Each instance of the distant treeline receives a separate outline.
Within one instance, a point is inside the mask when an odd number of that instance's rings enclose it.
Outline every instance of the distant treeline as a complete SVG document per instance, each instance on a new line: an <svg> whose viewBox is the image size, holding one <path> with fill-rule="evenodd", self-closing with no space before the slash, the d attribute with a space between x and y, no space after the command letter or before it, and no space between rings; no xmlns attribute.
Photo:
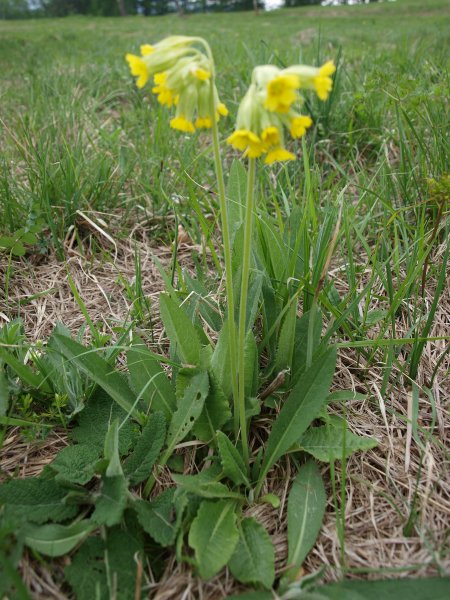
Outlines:
<svg viewBox="0 0 450 600"><path fill-rule="evenodd" d="M45 16L52 17L59 17L77 14L99 16L121 16L139 14L150 16L165 14L171 12L185 13L200 12L251 10L264 7L264 0L0 0L0 19L15 19ZM321 4L322 0L283 0L283 5L289 7ZM338 0L343 4L349 3L349 0ZM368 0L359 0L363 2Z"/></svg>

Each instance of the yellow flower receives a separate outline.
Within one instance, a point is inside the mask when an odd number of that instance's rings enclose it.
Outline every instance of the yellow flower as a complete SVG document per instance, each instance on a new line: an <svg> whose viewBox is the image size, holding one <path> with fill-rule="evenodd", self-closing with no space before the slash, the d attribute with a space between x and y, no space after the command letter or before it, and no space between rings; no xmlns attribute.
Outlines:
<svg viewBox="0 0 450 600"><path fill-rule="evenodd" d="M268 149L273 146L278 146L280 143L280 132L278 128L274 126L269 126L262 131L261 138L262 140Z"/></svg>
<svg viewBox="0 0 450 600"><path fill-rule="evenodd" d="M143 61L141 57L131 54L126 54L126 59L129 65L131 72L133 76L137 77L136 84L138 88L143 88L147 82L150 75L145 62Z"/></svg>
<svg viewBox="0 0 450 600"><path fill-rule="evenodd" d="M195 130L194 124L181 114L170 121L170 127L177 130L190 133L193 133Z"/></svg>
<svg viewBox="0 0 450 600"><path fill-rule="evenodd" d="M267 164L271 164L277 161L285 162L286 161L295 160L295 155L284 148L280 146L281 147L276 147L269 151L266 156L264 162Z"/></svg>
<svg viewBox="0 0 450 600"><path fill-rule="evenodd" d="M198 117L195 122L195 127L199 129L205 128L208 129L212 127L212 123L210 117L206 117L202 118L203 117Z"/></svg>
<svg viewBox="0 0 450 600"><path fill-rule="evenodd" d="M294 102L297 100L297 90L300 85L300 80L295 74L280 74L270 80L267 86L267 96L265 102L265 106L269 111L276 112L286 113Z"/></svg>
<svg viewBox="0 0 450 600"><path fill-rule="evenodd" d="M311 127L312 123L312 119L308 116L304 116L298 115L300 116L295 116L291 119L290 124L290 132L293 139L298 138L304 136L307 128Z"/></svg>
<svg viewBox="0 0 450 600"><path fill-rule="evenodd" d="M148 44L144 44L140 46L140 51L142 56L146 56L152 53L155 49L152 45Z"/></svg>
<svg viewBox="0 0 450 600"><path fill-rule="evenodd" d="M262 140L257 135L250 131L245 129L241 129L236 131L227 139L227 143L236 149L241 151L245 151L245 155L254 158L261 156L263 154L265 146Z"/></svg>
<svg viewBox="0 0 450 600"><path fill-rule="evenodd" d="M333 82L331 76L336 71L336 67L332 61L328 61L320 68L318 74L313 81L315 90L319 98L323 101L327 100L327 99L332 88L332 84Z"/></svg>
<svg viewBox="0 0 450 600"><path fill-rule="evenodd" d="M152 88L152 92L157 95L157 99L160 104L170 107L176 103L176 95L172 91L166 84L167 78L167 73L163 72L161 73L156 73L154 76L154 82L156 85Z"/></svg>
<svg viewBox="0 0 450 600"><path fill-rule="evenodd" d="M218 115L226 117L227 115L228 117L229 112L227 108L224 103L219 102L217 106L217 111Z"/></svg>
<svg viewBox="0 0 450 600"><path fill-rule="evenodd" d="M206 81L210 79L211 75L211 73L201 68L197 68L194 72L195 77L201 81Z"/></svg>

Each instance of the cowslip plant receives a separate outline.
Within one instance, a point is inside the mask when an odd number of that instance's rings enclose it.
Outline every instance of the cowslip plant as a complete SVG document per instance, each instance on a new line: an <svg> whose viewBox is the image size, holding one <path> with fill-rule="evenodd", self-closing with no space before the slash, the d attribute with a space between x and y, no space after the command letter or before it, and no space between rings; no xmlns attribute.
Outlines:
<svg viewBox="0 0 450 600"><path fill-rule="evenodd" d="M262 524L245 512L253 503L281 504L278 498L264 490L268 473L284 455L308 455L327 463L346 458L352 451L373 446L374 440L362 440L348 431L344 420L331 419L326 411L336 362L336 350L321 337L322 321L312 308L297 317L298 296L305 283L297 269L299 249L262 219L254 236L255 172L260 156L268 163L296 158L285 146L286 131L295 139L304 135L313 121L300 112L303 102L300 90L314 90L323 101L331 90L334 67L330 61L320 68L296 66L281 70L268 64L254 69L251 85L239 108L236 130L227 140L248 159L248 173L235 161L225 188L220 154L218 120L228 113L216 90L214 63L209 45L199 37L172 36L152 46L143 44L140 55L125 56L140 89L153 80L152 90L159 102L175 113L170 127L190 134L199 129L211 129L223 239L227 310L224 318L205 301L209 294L206 283L181 274L182 291L175 289L167 277L167 291L160 296L160 313L170 345L169 357L151 352L141 338L133 334L110 351L99 344L86 348L58 325L47 348L52 353L33 360L39 375L4 349L0 354L0 366L27 380L28 387L52 386L67 393L77 424L70 434L72 445L61 451L40 477L0 485L0 500L5 506L0 525L17 529L19 542L44 555L58 557L79 547L65 573L78 598L106 597L141 598L139 572L146 553L158 557L166 547L174 547L177 559L194 565L202 578L209 579L226 566L239 582L270 590L275 584L275 557L271 538ZM298 470L288 501L288 564L277 591L283 593L296 583L302 562L316 540L325 508L324 486L318 465L311 459ZM250 424L264 411L264 443L249 445ZM195 447L195 474L185 474L179 450ZM169 470L174 483L156 495L154 491L163 469ZM126 351L128 373L115 369L115 359L120 351ZM322 232L330 256L334 243L329 222ZM317 290L322 287L328 261L319 264ZM282 275L276 253L291 266ZM75 403L82 391L89 398L85 405ZM310 428L314 420L321 420L321 427ZM127 574L121 574L121 564L127 565ZM91 536L100 528L101 536Z"/></svg>

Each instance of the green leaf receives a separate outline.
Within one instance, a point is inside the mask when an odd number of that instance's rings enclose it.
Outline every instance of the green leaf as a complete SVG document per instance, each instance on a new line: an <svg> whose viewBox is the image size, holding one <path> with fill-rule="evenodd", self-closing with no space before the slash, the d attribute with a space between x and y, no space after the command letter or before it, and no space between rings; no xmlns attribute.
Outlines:
<svg viewBox="0 0 450 600"><path fill-rule="evenodd" d="M167 441L168 450L166 451L166 455L170 455L176 445L183 440L193 427L195 422L199 417L203 409L204 403L209 390L209 380L207 372L200 372L193 376L190 384L187 388L182 399L179 401L177 410L174 414L168 430Z"/></svg>
<svg viewBox="0 0 450 600"><path fill-rule="evenodd" d="M323 481L318 466L311 460L301 467L294 481L289 495L288 504L288 565L294 579L308 553L314 545L322 523L326 505L326 496Z"/></svg>
<svg viewBox="0 0 450 600"><path fill-rule="evenodd" d="M269 436L257 488L259 492L266 474L269 470L281 456L287 452L309 426L319 413L326 401L336 365L336 350L331 348L316 360L302 376L297 383L282 407Z"/></svg>
<svg viewBox="0 0 450 600"><path fill-rule="evenodd" d="M263 273L257 273L253 281L249 287L247 304L246 311L246 333L250 332L255 322L258 311L264 277Z"/></svg>
<svg viewBox="0 0 450 600"><path fill-rule="evenodd" d="M229 218L229 225L231 237L233 241L235 232L243 220L246 198L247 173L240 160L234 159L231 166L228 179L226 195L227 199L227 207Z"/></svg>
<svg viewBox="0 0 450 600"><path fill-rule="evenodd" d="M18 359L6 348L0 347L0 359L6 363L17 375L20 379L23 382L36 390L40 390L44 392L50 391L48 384L42 376L34 372L29 366L24 364Z"/></svg>
<svg viewBox="0 0 450 600"><path fill-rule="evenodd" d="M345 419L332 415L328 417L329 422L321 427L314 427L305 432L301 438L299 444L303 450L314 456L318 460L325 462L331 462L349 457L354 452L367 450L379 445L375 439L368 437L363 437L352 433L347 427Z"/></svg>
<svg viewBox="0 0 450 600"><path fill-rule="evenodd" d="M8 382L5 371L3 367L3 363L0 358L0 417L4 417L6 415L9 405L9 391Z"/></svg>
<svg viewBox="0 0 450 600"><path fill-rule="evenodd" d="M226 422L230 420L232 416L229 403L217 381L213 373L209 373L209 378L210 388L202 411L194 426L194 434L197 439L207 442L214 438L215 432L223 426Z"/></svg>
<svg viewBox="0 0 450 600"><path fill-rule="evenodd" d="M185 312L169 295L160 294L160 311L162 320L168 336L170 340L175 347L176 353L184 364L193 365L198 365L200 360L200 352L201 348L197 333L194 326Z"/></svg>
<svg viewBox="0 0 450 600"><path fill-rule="evenodd" d="M153 411L162 411L168 421L169 421L176 407L176 400L173 387L160 364L140 339L135 337L132 346L127 353L127 364L130 374L131 384L137 395L141 397L142 401Z"/></svg>
<svg viewBox="0 0 450 600"><path fill-rule="evenodd" d="M174 498L175 488L169 488L162 493L150 502L139 500L133 503L133 507L137 514L138 520L145 531L159 544L163 546L168 546L173 544L175 540L179 525L176 513L174 509Z"/></svg>
<svg viewBox="0 0 450 600"><path fill-rule="evenodd" d="M246 399L256 395L258 384L259 369L258 356L258 350L254 334L250 329L246 335L244 350L245 363L244 382Z"/></svg>
<svg viewBox="0 0 450 600"><path fill-rule="evenodd" d="M172 478L177 485L177 486L190 493L201 497L213 499L214 498L227 498L244 499L243 495L230 491L226 485L216 481L206 480L202 478L202 473L195 475L186 475L172 474Z"/></svg>
<svg viewBox="0 0 450 600"><path fill-rule="evenodd" d="M308 341L310 310L309 312L304 313L301 318L297 320L295 330L295 350L292 361L292 370L291 381L294 385L306 365L306 356ZM320 342L322 327L322 316L320 311L316 309L314 317L312 341L312 346L313 350L317 348Z"/></svg>
<svg viewBox="0 0 450 600"><path fill-rule="evenodd" d="M313 589L325 599L330 600L342 600L343 598L351 600L378 600L383 597L389 600L394 598L403 599L426 600L447 600L450 596L450 577L441 577L443 578L404 579L372 581L347 581L326 585L319 586Z"/></svg>
<svg viewBox="0 0 450 600"><path fill-rule="evenodd" d="M119 477L123 476L123 469L120 461L119 448L119 422L117 418L110 426L105 437L104 452L105 459L108 460L108 464L106 472L106 477Z"/></svg>
<svg viewBox="0 0 450 600"><path fill-rule="evenodd" d="M230 375L231 369L231 363L229 351L229 341L228 322L225 321L220 332L211 360L211 368L217 380L219 385L223 391L226 398L229 399L232 394L232 383Z"/></svg>
<svg viewBox="0 0 450 600"><path fill-rule="evenodd" d="M69 446L60 451L53 462L51 463L51 467L57 472L56 481L60 480L83 485L91 480L95 473L96 465L98 461L100 454L99 448L93 445L85 444L76 444L78 445Z"/></svg>
<svg viewBox="0 0 450 600"><path fill-rule="evenodd" d="M129 387L124 376L116 370L103 358L98 353L97 349L90 349L67 337L60 334L55 333L53 337L55 344L61 353L98 385L129 414L133 415L142 423L142 419L130 399L135 398L135 395Z"/></svg>
<svg viewBox="0 0 450 600"><path fill-rule="evenodd" d="M142 596L135 596L138 577L138 562L143 553L143 535L139 525L129 518L134 513L126 513L124 525L106 529L106 542L99 537L89 537L72 558L70 565L65 568L65 574L77 600L109 600L113 597L117 600L133 600Z"/></svg>
<svg viewBox="0 0 450 600"><path fill-rule="evenodd" d="M239 540L234 552L228 564L231 572L236 579L243 583L254 584L260 584L267 588L271 588L275 577L274 556L274 548L270 537L264 527L253 518L246 518L241 523Z"/></svg>
<svg viewBox="0 0 450 600"><path fill-rule="evenodd" d="M54 524L40 525L27 525L21 532L24 537L24 543L30 548L47 556L54 557L62 556L70 551L93 531L97 527L88 520L83 520L68 526Z"/></svg>
<svg viewBox="0 0 450 600"><path fill-rule="evenodd" d="M288 309L284 318L280 331L274 369L276 373L288 368L292 370L292 363L295 345L295 337L297 317L297 299L295 298Z"/></svg>
<svg viewBox="0 0 450 600"><path fill-rule="evenodd" d="M69 584L75 593L76 600L109 600L109 596L104 559L105 550L103 540L98 537L92 537L87 540L75 554L70 563L64 570L65 575Z"/></svg>
<svg viewBox="0 0 450 600"><path fill-rule="evenodd" d="M148 422L143 429L141 435L138 439L133 451L125 461L123 465L124 472L132 485L136 485L148 478L155 462L159 455L165 440L166 430L166 424L164 415L161 411L151 415Z"/></svg>
<svg viewBox="0 0 450 600"><path fill-rule="evenodd" d="M121 521L127 501L128 488L126 479L123 476L118 475L110 477L104 477L102 481L101 494L96 503L96 507L92 517L93 521L100 525L112 526L117 524Z"/></svg>
<svg viewBox="0 0 450 600"><path fill-rule="evenodd" d="M250 484L248 478L248 472L243 459L239 452L226 435L219 430L216 435L220 457L224 475L226 476L236 485L244 484L245 486L250 487Z"/></svg>
<svg viewBox="0 0 450 600"><path fill-rule="evenodd" d="M188 539L190 547L194 549L197 566L200 576L205 580L211 578L223 567L228 563L235 549L239 539L239 533L236 525L235 502L227 500L212 501L204 500L201 504L196 517L192 523Z"/></svg>
<svg viewBox="0 0 450 600"><path fill-rule="evenodd" d="M44 523L49 520L56 522L74 517L78 510L76 506L63 504L68 491L54 481L35 478L26 479L16 479L0 485L0 503L6 504L5 511L5 517L21 519L35 523Z"/></svg>
<svg viewBox="0 0 450 600"><path fill-rule="evenodd" d="M119 453L124 456L129 450L133 442L135 427L137 430L137 425L130 420L124 421L126 418L126 412L106 394L101 390L92 396L83 411L77 415L78 425L71 431L71 438L81 444L94 445L103 451L105 438L111 422L117 419L122 423L119 430Z"/></svg>

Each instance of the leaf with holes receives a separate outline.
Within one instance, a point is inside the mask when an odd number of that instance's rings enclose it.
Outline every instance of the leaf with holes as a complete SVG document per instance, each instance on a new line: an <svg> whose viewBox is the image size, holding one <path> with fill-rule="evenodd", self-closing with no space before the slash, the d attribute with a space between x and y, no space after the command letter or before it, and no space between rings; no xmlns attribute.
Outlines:
<svg viewBox="0 0 450 600"><path fill-rule="evenodd" d="M203 409L204 405L209 389L209 382L208 373L205 371L193 375L190 384L185 391L183 398L178 403L178 407L172 418L169 428L167 438L167 450L164 456L170 456L176 445L183 440L193 427L195 422L199 417Z"/></svg>
<svg viewBox="0 0 450 600"><path fill-rule="evenodd" d="M273 544L265 528L253 518L245 518L240 525L240 535L238 543L228 565L233 576L241 582L251 584L260 584L267 588L271 588L275 577L275 572L274 561L275 561Z"/></svg>

